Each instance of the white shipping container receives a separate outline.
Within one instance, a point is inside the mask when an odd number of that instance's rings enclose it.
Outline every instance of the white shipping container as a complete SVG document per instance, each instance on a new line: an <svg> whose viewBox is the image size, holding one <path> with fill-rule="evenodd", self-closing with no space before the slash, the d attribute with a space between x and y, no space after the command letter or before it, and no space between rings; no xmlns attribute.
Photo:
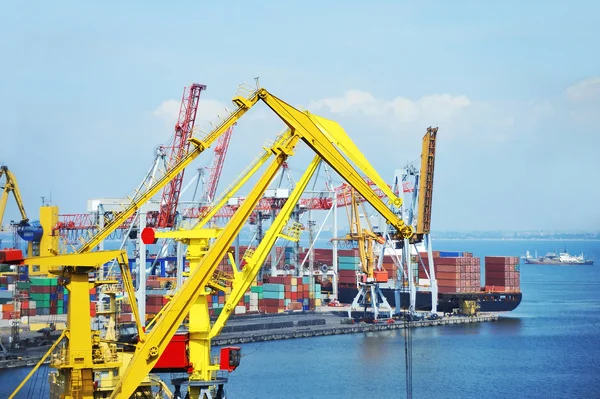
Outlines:
<svg viewBox="0 0 600 399"><path fill-rule="evenodd" d="M419 286L430 286L430 280L428 279L419 278L418 283Z"/></svg>
<svg viewBox="0 0 600 399"><path fill-rule="evenodd" d="M258 305L250 305L249 307L249 311L254 312L255 312L259 310Z"/></svg>
<svg viewBox="0 0 600 399"><path fill-rule="evenodd" d="M259 298L259 293L251 292L250 295L250 300L256 299L257 301Z"/></svg>
<svg viewBox="0 0 600 399"><path fill-rule="evenodd" d="M246 307L244 306L236 306L234 312L234 314L245 314L246 312Z"/></svg>

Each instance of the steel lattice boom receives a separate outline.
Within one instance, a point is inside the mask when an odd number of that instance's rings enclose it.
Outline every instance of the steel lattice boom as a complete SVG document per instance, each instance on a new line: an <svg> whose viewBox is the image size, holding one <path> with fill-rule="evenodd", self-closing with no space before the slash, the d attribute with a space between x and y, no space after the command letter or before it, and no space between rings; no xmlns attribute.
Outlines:
<svg viewBox="0 0 600 399"><path fill-rule="evenodd" d="M168 168L170 168L182 160L189 151L190 144L189 139L192 137L197 111L201 91L206 89L205 85L193 83L189 88L184 88L178 120L175 126L175 132L172 146L166 148L169 152ZM184 169L178 175L167 184L163 191L160 211L158 219L158 227L172 227L175 221L176 211L184 175Z"/></svg>

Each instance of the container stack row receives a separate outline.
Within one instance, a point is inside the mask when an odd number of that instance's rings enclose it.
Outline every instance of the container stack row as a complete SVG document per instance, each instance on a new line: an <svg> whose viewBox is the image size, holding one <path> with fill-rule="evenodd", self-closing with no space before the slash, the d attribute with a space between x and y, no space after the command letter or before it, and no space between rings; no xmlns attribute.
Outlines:
<svg viewBox="0 0 600 399"><path fill-rule="evenodd" d="M299 311L313 309L317 306L321 306L322 302L321 285L313 282L313 291L311 291L310 277L278 276L280 277L269 277L269 283L255 282L235 306L233 314L249 314L263 313L270 314L288 311ZM148 317L154 317L168 302L163 290L148 290L146 297L146 313ZM206 295L210 316L216 316L220 315L231 292L229 288L224 292L219 290L213 295ZM120 304L119 322L128 322L133 320L130 304ZM148 282L158 278L150 276Z"/></svg>
<svg viewBox="0 0 600 399"><path fill-rule="evenodd" d="M467 293L480 291L481 279L480 268L480 259L476 257L469 257L465 256L455 257L435 257L434 253L434 269L438 286L438 292L443 293ZM426 253L421 253L423 264L419 264L419 277L426 278L425 268L429 269L429 261Z"/></svg>
<svg viewBox="0 0 600 399"><path fill-rule="evenodd" d="M345 255L338 255L338 283L340 287L356 287L357 277L357 271L359 271L361 267L360 264L360 259L358 256L358 250L350 254L344 251Z"/></svg>
<svg viewBox="0 0 600 399"><path fill-rule="evenodd" d="M520 273L519 266L520 262L518 257L488 256L484 258L485 264L485 290L488 291L511 292L520 292Z"/></svg>

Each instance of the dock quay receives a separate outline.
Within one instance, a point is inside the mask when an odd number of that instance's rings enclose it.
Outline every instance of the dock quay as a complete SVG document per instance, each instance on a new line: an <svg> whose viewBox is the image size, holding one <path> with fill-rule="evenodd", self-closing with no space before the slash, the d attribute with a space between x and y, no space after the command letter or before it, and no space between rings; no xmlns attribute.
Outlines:
<svg viewBox="0 0 600 399"><path fill-rule="evenodd" d="M315 312L304 312L300 314L290 314L256 318L255 321L248 317L232 318L219 336L215 337L212 342L213 346L219 346L232 345L253 342L314 337L344 334L350 334L403 329L407 327L418 328L448 325L497 321L499 316L495 314L480 314L476 316L448 316L435 320L423 320L407 322L401 321L383 321L376 323L347 323L348 319L335 313Z"/></svg>
<svg viewBox="0 0 600 399"><path fill-rule="evenodd" d="M341 316L346 312L324 312L311 312L286 313L274 315L249 315L230 318L220 335L213 339L212 343L214 347L256 342L327 336L345 334L353 334L395 330L409 327L417 328L498 321L498 315L486 313L475 316L447 316L434 320L423 320L407 322L401 321L382 321L375 323L352 323L349 318ZM36 364L46 351L36 347L36 353L26 352L16 358L10 359L0 359L0 370L9 368L30 367Z"/></svg>

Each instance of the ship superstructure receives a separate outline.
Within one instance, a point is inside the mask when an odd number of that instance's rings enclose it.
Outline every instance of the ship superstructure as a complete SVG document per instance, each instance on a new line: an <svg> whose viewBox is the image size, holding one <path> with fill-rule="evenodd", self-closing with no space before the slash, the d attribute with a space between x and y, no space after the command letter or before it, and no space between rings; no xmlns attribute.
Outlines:
<svg viewBox="0 0 600 399"><path fill-rule="evenodd" d="M553 252L549 252L542 256L532 256L528 250L525 256L521 259L527 264L534 264L557 265L593 265L595 260L586 258L582 252L580 255L570 255L566 250L558 253Z"/></svg>

